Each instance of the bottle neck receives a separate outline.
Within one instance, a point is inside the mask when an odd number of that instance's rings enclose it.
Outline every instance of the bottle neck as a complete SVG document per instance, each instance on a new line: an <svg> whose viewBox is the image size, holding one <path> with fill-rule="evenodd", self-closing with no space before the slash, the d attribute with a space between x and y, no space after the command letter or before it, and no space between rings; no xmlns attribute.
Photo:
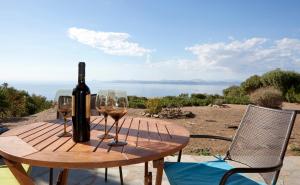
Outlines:
<svg viewBox="0 0 300 185"><path fill-rule="evenodd" d="M78 79L78 83L80 84L84 84L85 82L85 75L83 74L79 74Z"/></svg>

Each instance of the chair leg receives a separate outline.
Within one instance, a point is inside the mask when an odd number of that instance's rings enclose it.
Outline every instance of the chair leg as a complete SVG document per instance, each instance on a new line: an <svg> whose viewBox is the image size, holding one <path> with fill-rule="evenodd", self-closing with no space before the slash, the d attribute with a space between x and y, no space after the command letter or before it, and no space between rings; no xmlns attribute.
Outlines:
<svg viewBox="0 0 300 185"><path fill-rule="evenodd" d="M53 185L53 168L49 168L49 185Z"/></svg>
<svg viewBox="0 0 300 185"><path fill-rule="evenodd" d="M119 166L120 182L120 184L123 185L123 179L122 166ZM105 182L107 182L108 168L105 168Z"/></svg>
<svg viewBox="0 0 300 185"><path fill-rule="evenodd" d="M123 185L123 179L122 166L119 166L120 180L121 185Z"/></svg>
<svg viewBox="0 0 300 185"><path fill-rule="evenodd" d="M105 182L107 182L107 170L109 169L105 168Z"/></svg>
<svg viewBox="0 0 300 185"><path fill-rule="evenodd" d="M180 162L181 161L182 151L183 150L180 150L178 155L178 159L177 162Z"/></svg>

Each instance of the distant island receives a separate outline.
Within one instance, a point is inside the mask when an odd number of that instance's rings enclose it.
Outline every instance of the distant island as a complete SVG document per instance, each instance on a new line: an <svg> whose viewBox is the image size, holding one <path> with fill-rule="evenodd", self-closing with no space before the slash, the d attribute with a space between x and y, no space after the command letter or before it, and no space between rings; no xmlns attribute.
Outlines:
<svg viewBox="0 0 300 185"><path fill-rule="evenodd" d="M196 80L159 80L155 81L149 80L114 80L110 81L105 81L103 82L116 83L123 83L142 84L172 84L189 85L236 85L241 83L241 81L214 81ZM97 81L91 81L94 82L99 82Z"/></svg>

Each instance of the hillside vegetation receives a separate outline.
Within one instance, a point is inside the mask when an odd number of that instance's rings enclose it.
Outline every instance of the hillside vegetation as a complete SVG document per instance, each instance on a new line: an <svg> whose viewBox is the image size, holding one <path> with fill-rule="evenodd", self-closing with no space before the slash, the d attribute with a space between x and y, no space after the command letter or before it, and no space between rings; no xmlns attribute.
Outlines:
<svg viewBox="0 0 300 185"><path fill-rule="evenodd" d="M132 108L147 108L156 112L160 110L164 107L205 106L211 104L221 105L224 104L247 104L251 103L267 107L276 108L280 108L283 101L294 103L300 103L300 73L292 71L285 71L278 69L267 72L261 76L257 75L251 76L244 81L238 86L232 86L227 88L223 90L223 95L195 94L181 94L177 96L167 96L165 97L148 99L145 97L129 96L129 106Z"/></svg>
<svg viewBox="0 0 300 185"><path fill-rule="evenodd" d="M18 90L12 87L10 87L7 83L3 83L5 84L0 85L0 121L1 121L8 118L25 116L37 113L46 109L48 109L52 106L52 102L47 100L45 97L38 95L33 94L31 95L27 92L23 90Z"/></svg>

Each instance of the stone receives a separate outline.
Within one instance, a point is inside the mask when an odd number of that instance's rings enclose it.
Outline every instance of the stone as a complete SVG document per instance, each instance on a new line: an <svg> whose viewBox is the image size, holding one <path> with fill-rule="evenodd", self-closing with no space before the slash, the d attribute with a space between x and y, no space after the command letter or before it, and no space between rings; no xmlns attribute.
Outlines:
<svg viewBox="0 0 300 185"><path fill-rule="evenodd" d="M182 114L182 116L189 118L194 118L195 116L195 114L190 111L184 111Z"/></svg>
<svg viewBox="0 0 300 185"><path fill-rule="evenodd" d="M160 115L156 114L151 115L155 118L159 118L159 116Z"/></svg>

